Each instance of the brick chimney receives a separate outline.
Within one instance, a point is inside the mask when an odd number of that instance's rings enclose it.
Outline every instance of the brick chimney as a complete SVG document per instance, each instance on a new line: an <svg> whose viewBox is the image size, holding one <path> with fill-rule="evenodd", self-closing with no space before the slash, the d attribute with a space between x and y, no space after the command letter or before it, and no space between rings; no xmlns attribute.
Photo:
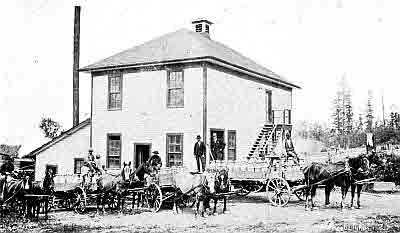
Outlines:
<svg viewBox="0 0 400 233"><path fill-rule="evenodd" d="M192 21L192 25L194 26L194 31L197 32L210 39L210 33L211 25L214 24L210 21L204 18L200 18Z"/></svg>

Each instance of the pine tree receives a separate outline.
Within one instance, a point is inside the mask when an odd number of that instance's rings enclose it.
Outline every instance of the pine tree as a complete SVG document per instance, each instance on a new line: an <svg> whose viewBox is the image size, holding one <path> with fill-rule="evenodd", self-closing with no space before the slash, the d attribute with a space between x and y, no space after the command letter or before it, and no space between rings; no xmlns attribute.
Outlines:
<svg viewBox="0 0 400 233"><path fill-rule="evenodd" d="M364 127L362 116L360 113L357 127L357 131L359 132L362 132Z"/></svg>
<svg viewBox="0 0 400 233"><path fill-rule="evenodd" d="M373 124L373 117L374 119L373 112L373 94L371 90L369 90L368 93L367 107L366 112L366 131L368 132L372 132Z"/></svg>
<svg viewBox="0 0 400 233"><path fill-rule="evenodd" d="M344 75L339 83L337 92L335 97L333 101L332 124L333 131L335 132L337 138L338 144L342 145L345 144L349 145L349 139L350 135L353 131L353 110L351 96L351 92Z"/></svg>

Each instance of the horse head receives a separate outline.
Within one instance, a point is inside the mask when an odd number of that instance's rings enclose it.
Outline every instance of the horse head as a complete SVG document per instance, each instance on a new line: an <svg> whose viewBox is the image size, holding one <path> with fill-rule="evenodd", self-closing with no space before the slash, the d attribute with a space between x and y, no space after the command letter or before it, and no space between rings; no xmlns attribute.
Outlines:
<svg viewBox="0 0 400 233"><path fill-rule="evenodd" d="M367 156L362 154L356 157L352 158L349 159L349 165L353 176L358 177L366 177L369 175L371 167L370 166L370 162Z"/></svg>
<svg viewBox="0 0 400 233"><path fill-rule="evenodd" d="M229 182L228 171L224 169L219 171L215 174L214 186L215 192L228 192L230 187Z"/></svg>

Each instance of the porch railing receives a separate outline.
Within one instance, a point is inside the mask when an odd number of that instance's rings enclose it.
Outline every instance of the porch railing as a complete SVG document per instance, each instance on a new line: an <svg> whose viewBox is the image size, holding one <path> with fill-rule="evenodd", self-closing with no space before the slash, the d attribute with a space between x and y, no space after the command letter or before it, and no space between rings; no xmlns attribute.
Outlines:
<svg viewBox="0 0 400 233"><path fill-rule="evenodd" d="M277 124L283 124L288 125L292 124L291 117L291 110L289 109L284 109L282 110L272 110L272 123L276 125Z"/></svg>

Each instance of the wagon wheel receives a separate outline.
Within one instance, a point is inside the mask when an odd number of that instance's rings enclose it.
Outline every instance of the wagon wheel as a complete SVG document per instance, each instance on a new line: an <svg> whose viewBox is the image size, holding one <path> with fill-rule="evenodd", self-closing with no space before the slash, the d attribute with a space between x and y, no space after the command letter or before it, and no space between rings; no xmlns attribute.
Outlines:
<svg viewBox="0 0 400 233"><path fill-rule="evenodd" d="M145 191L144 199L145 203L145 206L149 208L154 212L158 212L161 207L163 200L163 196L161 190L161 189L157 184L153 183L151 183Z"/></svg>
<svg viewBox="0 0 400 233"><path fill-rule="evenodd" d="M72 200L72 204L74 211L80 214L83 214L86 210L86 194L84 190L80 188L78 188L74 190L74 196Z"/></svg>
<svg viewBox="0 0 400 233"><path fill-rule="evenodd" d="M266 188L267 195L269 201L272 205L281 207L285 206L288 202L290 198L290 187L286 180L282 178L278 177L276 177L268 180Z"/></svg>

